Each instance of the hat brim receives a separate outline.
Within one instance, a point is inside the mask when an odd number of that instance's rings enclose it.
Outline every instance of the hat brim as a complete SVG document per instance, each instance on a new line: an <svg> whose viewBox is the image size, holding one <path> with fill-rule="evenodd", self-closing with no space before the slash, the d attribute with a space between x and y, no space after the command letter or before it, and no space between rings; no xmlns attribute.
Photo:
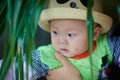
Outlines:
<svg viewBox="0 0 120 80"><path fill-rule="evenodd" d="M52 8L44 10L43 10L40 16L40 18L38 24L39 24L41 28L49 32L50 30L48 22L49 20L58 19L75 19L86 20L87 19L86 14L87 16L87 10L74 9L70 8ZM93 11L93 15L94 21L95 22L101 25L102 29L101 33L103 34L104 33L108 32L111 27L113 22L111 17L108 16L99 12L97 12Z"/></svg>

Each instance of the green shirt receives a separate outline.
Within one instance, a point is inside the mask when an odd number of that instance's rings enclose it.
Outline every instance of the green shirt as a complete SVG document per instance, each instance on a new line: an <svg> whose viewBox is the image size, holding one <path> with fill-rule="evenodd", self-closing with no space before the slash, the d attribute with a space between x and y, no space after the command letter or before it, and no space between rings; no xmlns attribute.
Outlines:
<svg viewBox="0 0 120 80"><path fill-rule="evenodd" d="M102 62L102 57L106 56L107 54L108 58L108 63L111 63L112 59L112 55L108 45L107 38L107 36L101 36L97 39L96 43L96 47L93 53L92 54L92 60L93 66L92 64L93 70L93 76L94 80L97 80L98 76L98 72L100 71L102 67L101 68ZM42 46L37 49L40 51L40 60L45 64L49 66L49 69L54 69L62 66L62 64L56 59L54 55L55 51L55 50L51 44L47 46ZM82 79L83 80L91 80L91 67L90 60L90 56L87 57L82 59L77 59L67 58L80 72Z"/></svg>

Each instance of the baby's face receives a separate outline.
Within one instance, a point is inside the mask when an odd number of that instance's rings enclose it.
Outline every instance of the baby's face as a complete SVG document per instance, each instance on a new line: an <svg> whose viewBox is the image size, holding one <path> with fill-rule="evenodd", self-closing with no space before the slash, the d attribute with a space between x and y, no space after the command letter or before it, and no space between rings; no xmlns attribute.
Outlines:
<svg viewBox="0 0 120 80"><path fill-rule="evenodd" d="M67 20L52 20L50 21L51 39L53 47L57 50L56 51L60 52L62 54L67 57L72 57L83 53L87 51L88 49L88 42L87 29L85 21L79 20L71 20L65 19Z"/></svg>

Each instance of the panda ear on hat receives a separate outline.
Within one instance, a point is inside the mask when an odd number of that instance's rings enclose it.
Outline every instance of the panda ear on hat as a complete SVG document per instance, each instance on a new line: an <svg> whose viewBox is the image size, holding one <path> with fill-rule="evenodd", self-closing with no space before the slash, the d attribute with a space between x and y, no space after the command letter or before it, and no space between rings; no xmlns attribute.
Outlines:
<svg viewBox="0 0 120 80"><path fill-rule="evenodd" d="M86 20L87 18L87 0L48 0L47 4L47 8L43 10L40 16L38 24L39 24L41 28L47 31L51 31L49 29L49 26L48 21L54 19L75 19ZM111 17L108 16L103 13L102 2L101 0L94 0L94 4L93 9L92 8L93 14L94 22L100 24L102 28L101 33L105 33L108 32L112 25L112 21L113 22Z"/></svg>

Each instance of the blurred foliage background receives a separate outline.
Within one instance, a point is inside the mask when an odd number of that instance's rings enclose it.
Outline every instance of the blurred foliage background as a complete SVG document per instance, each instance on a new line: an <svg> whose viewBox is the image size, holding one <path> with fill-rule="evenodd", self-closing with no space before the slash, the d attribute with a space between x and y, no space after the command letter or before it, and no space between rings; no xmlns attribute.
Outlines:
<svg viewBox="0 0 120 80"><path fill-rule="evenodd" d="M34 39L36 31L38 20L42 9L43 9L45 2L45 0L4 0L0 1L0 36L2 36L0 44L2 46L0 47L2 51L0 51L0 53L2 56L3 61L0 70L0 79L3 80L11 64L15 60L15 72L16 80L24 80L25 77L26 79L27 80L28 80L29 71L28 70L28 66L31 62L30 57L31 56L30 54L32 49L35 49L35 41ZM26 54L26 67L27 71L26 76L24 76L23 69L23 61L22 61L24 53ZM14 60L14 56L16 56L16 57Z"/></svg>

